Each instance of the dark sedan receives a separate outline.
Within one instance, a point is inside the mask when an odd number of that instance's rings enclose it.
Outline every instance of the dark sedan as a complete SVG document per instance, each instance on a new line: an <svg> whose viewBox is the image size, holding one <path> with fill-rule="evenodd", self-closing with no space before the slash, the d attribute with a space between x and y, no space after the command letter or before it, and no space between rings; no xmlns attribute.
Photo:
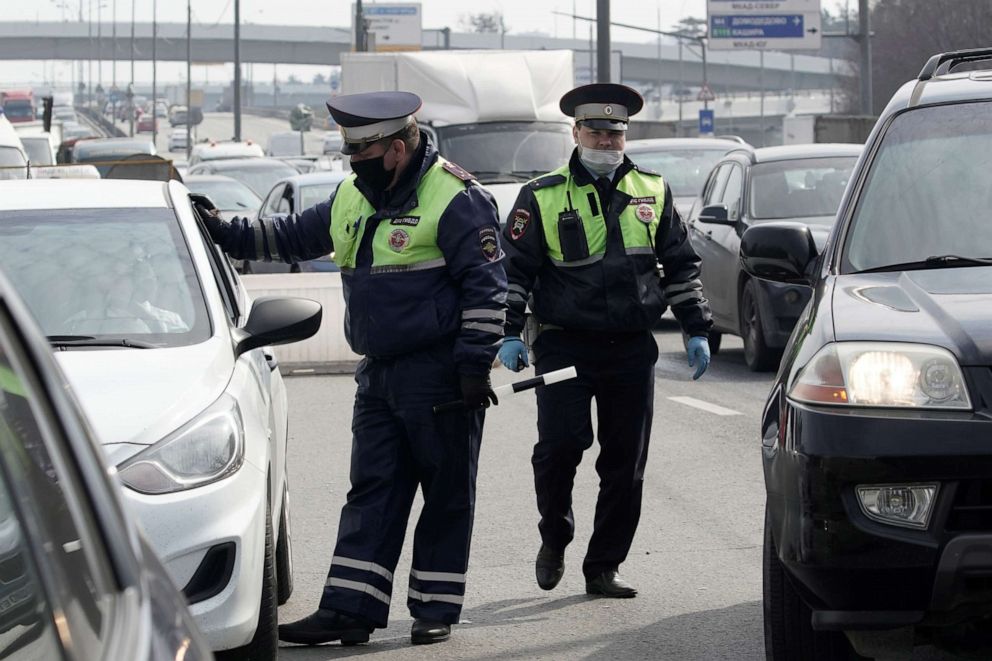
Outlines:
<svg viewBox="0 0 992 661"><path fill-rule="evenodd" d="M914 642L967 650L970 658L990 658L988 630L992 619L992 224L989 220L989 167L992 156L992 70L952 72L957 64L992 61L992 48L934 56L916 79L901 88L881 115L844 196L830 240L822 249L809 226L795 223L758 224L744 232L740 255L750 276L786 286L812 286L813 295L789 341L761 422L762 452L767 495L764 554L765 641L769 659L845 659L855 651L865 657L909 658Z"/></svg>
<svg viewBox="0 0 992 661"><path fill-rule="evenodd" d="M775 369L796 320L810 298L808 287L775 284L750 278L742 269L739 257L740 237L749 227L776 220L799 221L809 226L821 248L832 225L846 185L862 146L847 144L811 144L755 149L745 146L726 155L712 171L688 221L689 237L702 262L702 285L713 314L714 329L710 336L711 349L718 351L722 332L743 337L745 362L752 371Z"/></svg>

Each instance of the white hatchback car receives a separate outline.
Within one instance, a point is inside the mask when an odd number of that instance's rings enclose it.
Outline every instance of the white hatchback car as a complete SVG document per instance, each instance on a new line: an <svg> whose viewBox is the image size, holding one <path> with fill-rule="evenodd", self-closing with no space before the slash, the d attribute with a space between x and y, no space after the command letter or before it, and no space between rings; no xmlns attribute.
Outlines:
<svg viewBox="0 0 992 661"><path fill-rule="evenodd" d="M276 654L276 605L288 599L292 584L286 469L287 417L285 388L270 345L297 341L313 335L320 325L320 305L301 298L249 298L228 261L213 244L192 207L188 191L182 184L123 180L0 182L0 263L52 344L58 361L77 394L125 488L125 499L137 514L149 540L189 602L192 613L213 650L230 650L232 659L274 659Z"/></svg>

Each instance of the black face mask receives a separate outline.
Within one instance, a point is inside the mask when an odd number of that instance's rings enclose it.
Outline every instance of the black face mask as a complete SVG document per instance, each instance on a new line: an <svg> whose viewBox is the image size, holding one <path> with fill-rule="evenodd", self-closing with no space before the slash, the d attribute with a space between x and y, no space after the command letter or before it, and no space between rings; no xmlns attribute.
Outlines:
<svg viewBox="0 0 992 661"><path fill-rule="evenodd" d="M393 179L395 173L395 169L387 171L384 167L384 155L380 157L351 162L351 166L358 179L367 187L376 192L382 192L389 186Z"/></svg>

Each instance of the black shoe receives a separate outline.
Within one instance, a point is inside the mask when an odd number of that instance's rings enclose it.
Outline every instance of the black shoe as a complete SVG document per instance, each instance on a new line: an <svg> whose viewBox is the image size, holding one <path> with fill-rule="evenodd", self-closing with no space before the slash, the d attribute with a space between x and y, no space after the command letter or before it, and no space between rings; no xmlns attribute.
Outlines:
<svg viewBox="0 0 992 661"><path fill-rule="evenodd" d="M437 621L418 618L414 620L411 631L411 640L412 644L431 644L445 641L449 639L451 630L451 625Z"/></svg>
<svg viewBox="0 0 992 661"><path fill-rule="evenodd" d="M564 553L559 551L554 551L543 543L536 558L535 566L537 583L542 590L551 590L557 586L563 576L564 570Z"/></svg>
<svg viewBox="0 0 992 661"><path fill-rule="evenodd" d="M637 590L633 587L621 579L616 571L611 570L602 573L591 579L587 578L586 585L586 593L593 595L599 595L611 598L631 598L637 596Z"/></svg>
<svg viewBox="0 0 992 661"><path fill-rule="evenodd" d="M352 645L368 642L370 634L375 628L362 620L331 610L319 609L312 614L292 623L279 625L278 632L281 641L306 645L315 645L340 640L343 645Z"/></svg>

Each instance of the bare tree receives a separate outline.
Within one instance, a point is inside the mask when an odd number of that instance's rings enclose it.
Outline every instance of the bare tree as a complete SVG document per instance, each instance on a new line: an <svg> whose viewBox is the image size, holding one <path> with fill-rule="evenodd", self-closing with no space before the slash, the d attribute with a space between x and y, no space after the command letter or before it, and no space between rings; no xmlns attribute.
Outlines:
<svg viewBox="0 0 992 661"><path fill-rule="evenodd" d="M992 3L987 0L879 0L873 3L871 21L874 34L872 41L873 107L882 109L897 88L906 81L916 78L927 59L935 53L988 45L988 27L992 22Z"/></svg>
<svg viewBox="0 0 992 661"><path fill-rule="evenodd" d="M479 33L498 33L508 31L508 28L504 25L502 13L498 12L486 13L465 14L460 17L460 22L461 26L471 31Z"/></svg>

